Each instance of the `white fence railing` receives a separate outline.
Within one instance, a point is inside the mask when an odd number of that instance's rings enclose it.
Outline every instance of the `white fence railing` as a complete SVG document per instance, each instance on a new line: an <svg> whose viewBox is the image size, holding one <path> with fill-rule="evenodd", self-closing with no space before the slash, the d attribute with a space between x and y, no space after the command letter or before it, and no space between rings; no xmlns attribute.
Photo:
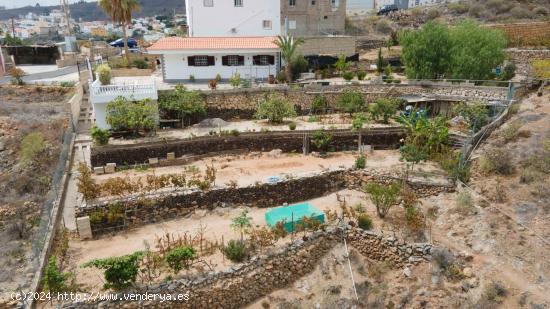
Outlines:
<svg viewBox="0 0 550 309"><path fill-rule="evenodd" d="M137 100L150 99L156 100L158 98L156 85L154 80L152 78L151 81L145 82L141 81L125 82L117 81L113 84L107 85L101 85L98 79L90 85L90 99L92 103L106 103L111 101L117 97L121 96L127 99Z"/></svg>

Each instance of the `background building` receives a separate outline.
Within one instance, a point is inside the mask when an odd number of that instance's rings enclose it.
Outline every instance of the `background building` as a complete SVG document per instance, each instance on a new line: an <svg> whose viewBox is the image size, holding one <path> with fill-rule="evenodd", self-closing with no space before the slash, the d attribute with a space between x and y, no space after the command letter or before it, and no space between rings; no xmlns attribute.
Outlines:
<svg viewBox="0 0 550 309"><path fill-rule="evenodd" d="M280 2L272 0L226 0L222 1L216 0L187 0L186 4L187 20L189 28L189 36L196 37L259 36L276 36L280 34L281 29Z"/></svg>
<svg viewBox="0 0 550 309"><path fill-rule="evenodd" d="M346 7L347 0L281 0L281 22L286 33L296 36L312 36L342 34L345 30Z"/></svg>

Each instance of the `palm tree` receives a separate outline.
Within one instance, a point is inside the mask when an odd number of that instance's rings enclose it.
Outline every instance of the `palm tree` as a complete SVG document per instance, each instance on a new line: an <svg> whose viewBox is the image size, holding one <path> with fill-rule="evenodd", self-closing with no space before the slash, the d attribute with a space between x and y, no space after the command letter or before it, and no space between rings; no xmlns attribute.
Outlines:
<svg viewBox="0 0 550 309"><path fill-rule="evenodd" d="M285 37L279 35L274 43L281 49L281 55L285 62L285 73L287 82L292 82L292 70L291 63L297 49L300 45L304 43L304 39L300 38L295 38L291 36L283 36Z"/></svg>
<svg viewBox="0 0 550 309"><path fill-rule="evenodd" d="M132 12L138 12L140 9L139 3L135 0L99 0L98 4L103 10L106 14L110 16L113 22L121 24L123 28L124 44L125 55L127 60L128 64L130 63L128 48L128 38L126 30L127 26L132 22Z"/></svg>

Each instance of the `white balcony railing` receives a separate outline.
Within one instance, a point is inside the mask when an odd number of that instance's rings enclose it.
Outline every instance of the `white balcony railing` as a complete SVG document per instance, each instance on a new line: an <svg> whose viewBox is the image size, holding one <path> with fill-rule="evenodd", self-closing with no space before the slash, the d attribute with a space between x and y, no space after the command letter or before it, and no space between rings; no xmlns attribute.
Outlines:
<svg viewBox="0 0 550 309"><path fill-rule="evenodd" d="M112 84L108 85L103 85L97 80L90 84L90 101L92 104L107 103L120 96L121 96L129 100L138 100L149 99L156 100L158 99L157 88L154 79L135 81L120 81L115 78Z"/></svg>

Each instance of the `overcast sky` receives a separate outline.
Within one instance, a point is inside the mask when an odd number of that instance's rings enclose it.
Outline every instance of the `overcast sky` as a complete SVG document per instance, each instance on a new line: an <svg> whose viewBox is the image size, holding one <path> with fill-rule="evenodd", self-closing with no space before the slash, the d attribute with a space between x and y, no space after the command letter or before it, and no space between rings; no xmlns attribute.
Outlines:
<svg viewBox="0 0 550 309"><path fill-rule="evenodd" d="M59 5L61 1L59 0L0 0L0 6L4 6L7 8L13 8L22 7L30 5L34 6L37 2L38 3L42 6L57 5ZM79 1L76 0L68 0L69 4L72 4ZM96 0L84 0L88 2L94 1L98 1Z"/></svg>

